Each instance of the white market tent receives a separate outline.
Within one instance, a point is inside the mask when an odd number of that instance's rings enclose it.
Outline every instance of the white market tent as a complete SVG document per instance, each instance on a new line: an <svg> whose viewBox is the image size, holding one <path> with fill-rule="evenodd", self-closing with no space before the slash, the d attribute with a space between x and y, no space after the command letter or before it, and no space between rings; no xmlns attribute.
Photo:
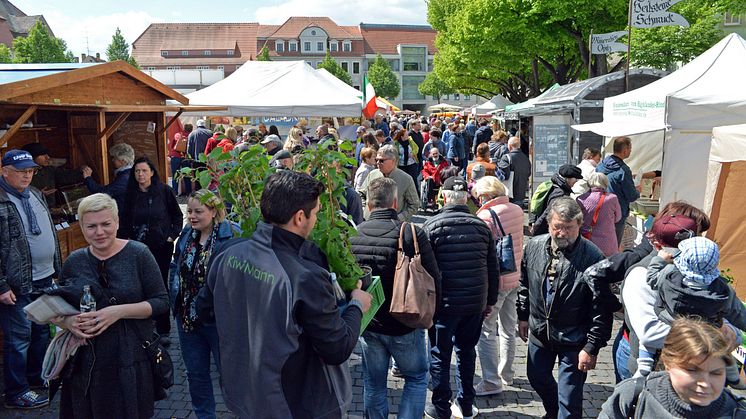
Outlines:
<svg viewBox="0 0 746 419"><path fill-rule="evenodd" d="M743 70L746 66L746 41L736 34L730 34L714 46L692 61L670 75L641 88L604 99L604 122L572 126L577 130L594 132L607 137L627 135L633 138L633 158L628 162L634 171L662 168L661 206L675 200L684 200L700 208L704 208L707 185L708 160L713 127L742 123L746 120L746 77ZM662 160L662 166L650 165Z"/></svg>
<svg viewBox="0 0 746 419"><path fill-rule="evenodd" d="M734 287L741 298L746 297L746 242L742 239L746 233L746 223L743 223L744 209L746 205L746 196L743 192L743 186L746 182L746 125L714 127L709 156L707 179L707 189L704 210L711 215L712 226L706 235L720 245L720 268L730 268L735 279Z"/></svg>
<svg viewBox="0 0 746 419"><path fill-rule="evenodd" d="M338 84L311 67L303 61L281 61L271 62L248 61L228 77L210 86L187 95L191 104L227 106L227 111L211 113L215 115L325 117L351 117L360 116L362 111L362 102L356 89L346 85L344 89Z"/></svg>
<svg viewBox="0 0 746 419"><path fill-rule="evenodd" d="M444 103L438 103L440 104L433 105L429 107L428 106L428 111L435 112L455 112L461 109L461 107Z"/></svg>
<svg viewBox="0 0 746 419"><path fill-rule="evenodd" d="M501 109L505 109L506 106L513 105L513 103L503 96L499 94L494 96L489 100L472 108L471 111L472 114L482 115L497 111Z"/></svg>

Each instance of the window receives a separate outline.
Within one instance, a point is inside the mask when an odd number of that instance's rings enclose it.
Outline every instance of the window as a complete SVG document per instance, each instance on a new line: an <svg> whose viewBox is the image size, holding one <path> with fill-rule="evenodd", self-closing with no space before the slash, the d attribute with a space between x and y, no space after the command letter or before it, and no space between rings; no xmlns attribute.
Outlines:
<svg viewBox="0 0 746 419"><path fill-rule="evenodd" d="M401 47L402 65L404 71L426 71L425 65L426 63L426 47Z"/></svg>
<svg viewBox="0 0 746 419"><path fill-rule="evenodd" d="M432 100L437 102L439 99L437 96L432 96Z"/></svg>
<svg viewBox="0 0 746 419"><path fill-rule="evenodd" d="M181 55L184 56L188 56L189 54L190 53L186 50L182 50Z"/></svg>
<svg viewBox="0 0 746 419"><path fill-rule="evenodd" d="M459 93L455 93L454 96L454 100L459 101L460 99L460 95Z"/></svg>
<svg viewBox="0 0 746 419"><path fill-rule="evenodd" d="M211 50L205 50L204 53L205 56L210 56L211 54Z"/></svg>
<svg viewBox="0 0 746 419"><path fill-rule="evenodd" d="M338 50L338 43L337 41L333 41L331 42L330 43L330 48L329 48L331 52L337 52Z"/></svg>
<svg viewBox="0 0 746 419"><path fill-rule="evenodd" d="M168 51L161 51L161 56L168 56Z"/></svg>
<svg viewBox="0 0 746 419"><path fill-rule="evenodd" d="M325 51L324 44L324 42L317 42L316 50L319 51Z"/></svg>
<svg viewBox="0 0 746 419"><path fill-rule="evenodd" d="M389 59L387 60L393 72L399 72L400 70L400 61L397 57L397 59Z"/></svg>
<svg viewBox="0 0 746 419"><path fill-rule="evenodd" d="M724 18L724 26L733 26L740 25L741 22L740 15L736 14L732 14L728 12L726 12Z"/></svg>
<svg viewBox="0 0 746 419"><path fill-rule="evenodd" d="M293 41L290 41L288 45L288 51L291 52L296 52L297 50L297 43Z"/></svg>
<svg viewBox="0 0 746 419"><path fill-rule="evenodd" d="M425 100L425 96L419 93L418 87L424 80L426 76L402 76L402 99L407 100Z"/></svg>
<svg viewBox="0 0 746 419"><path fill-rule="evenodd" d="M340 62L341 66L344 71L349 72L349 63L347 62Z"/></svg>
<svg viewBox="0 0 746 419"><path fill-rule="evenodd" d="M149 71L153 71L156 70L156 67L151 66L147 67L148 72Z"/></svg>
<svg viewBox="0 0 746 419"><path fill-rule="evenodd" d="M168 65L167 70L180 70L180 66L169 66Z"/></svg>
<svg viewBox="0 0 746 419"><path fill-rule="evenodd" d="M220 70L224 70L224 66L222 65L216 67L218 68L216 69Z"/></svg>
<svg viewBox="0 0 746 419"><path fill-rule="evenodd" d="M227 50L227 55L229 56L233 56L234 54L234 50Z"/></svg>
<svg viewBox="0 0 746 419"><path fill-rule="evenodd" d="M311 30L311 34L312 36L316 36L317 34L316 30Z"/></svg>
<svg viewBox="0 0 746 419"><path fill-rule="evenodd" d="M311 42L306 41L305 43L304 41L304 51L309 52L311 51Z"/></svg>
<svg viewBox="0 0 746 419"><path fill-rule="evenodd" d="M284 41L276 41L275 46L276 53L277 52L284 52Z"/></svg>
<svg viewBox="0 0 746 419"><path fill-rule="evenodd" d="M209 70L209 66L196 66L196 69L199 70Z"/></svg>
<svg viewBox="0 0 746 419"><path fill-rule="evenodd" d="M465 100L467 101L471 99L470 95L466 95L465 93L464 97L464 101Z"/></svg>
<svg viewBox="0 0 746 419"><path fill-rule="evenodd" d="M353 74L359 74L360 72L360 63L358 62L353 62Z"/></svg>
<svg viewBox="0 0 746 419"><path fill-rule="evenodd" d="M344 41L343 44L343 51L346 52L351 52L352 48L351 43L350 41Z"/></svg>

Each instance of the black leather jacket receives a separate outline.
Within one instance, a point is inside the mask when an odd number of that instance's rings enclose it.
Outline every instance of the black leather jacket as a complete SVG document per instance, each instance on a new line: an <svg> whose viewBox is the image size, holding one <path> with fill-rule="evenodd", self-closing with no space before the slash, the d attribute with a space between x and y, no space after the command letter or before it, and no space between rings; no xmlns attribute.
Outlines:
<svg viewBox="0 0 746 419"><path fill-rule="evenodd" d="M610 338L613 316L604 306L602 287L608 287L607 283L593 280L583 272L589 267L604 258L603 253L591 242L579 236L577 241L568 249L560 253L560 260L557 268L558 278L554 283L556 288L553 301L547 311L546 303L545 280L551 258L549 252L550 236L546 234L532 238L526 245L523 259L517 311L519 320L529 322L530 338L537 345L557 350L582 349L595 356Z"/></svg>

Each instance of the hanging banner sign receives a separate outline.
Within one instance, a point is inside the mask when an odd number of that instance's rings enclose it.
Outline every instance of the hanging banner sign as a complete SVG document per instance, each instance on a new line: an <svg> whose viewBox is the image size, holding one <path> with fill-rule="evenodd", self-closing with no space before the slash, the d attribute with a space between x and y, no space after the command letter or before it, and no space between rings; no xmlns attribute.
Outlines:
<svg viewBox="0 0 746 419"><path fill-rule="evenodd" d="M689 27L688 21L682 16L676 13L667 11L672 6L682 0L633 0L631 20L631 26L639 28L650 28L664 26L676 26Z"/></svg>
<svg viewBox="0 0 746 419"><path fill-rule="evenodd" d="M615 32L600 34L595 34L591 35L591 54L608 54L614 52L627 51L627 45L623 43L615 42L618 39L623 36L627 35L627 31L617 31Z"/></svg>

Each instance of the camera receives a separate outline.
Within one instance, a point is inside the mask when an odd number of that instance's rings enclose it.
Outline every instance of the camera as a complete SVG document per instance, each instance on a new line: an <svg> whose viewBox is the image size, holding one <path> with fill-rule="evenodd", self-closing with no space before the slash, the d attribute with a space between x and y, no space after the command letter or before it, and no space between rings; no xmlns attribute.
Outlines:
<svg viewBox="0 0 746 419"><path fill-rule="evenodd" d="M135 229L135 234L133 238L136 241L144 243L146 239L149 230L149 226L147 224L143 224L141 225Z"/></svg>

